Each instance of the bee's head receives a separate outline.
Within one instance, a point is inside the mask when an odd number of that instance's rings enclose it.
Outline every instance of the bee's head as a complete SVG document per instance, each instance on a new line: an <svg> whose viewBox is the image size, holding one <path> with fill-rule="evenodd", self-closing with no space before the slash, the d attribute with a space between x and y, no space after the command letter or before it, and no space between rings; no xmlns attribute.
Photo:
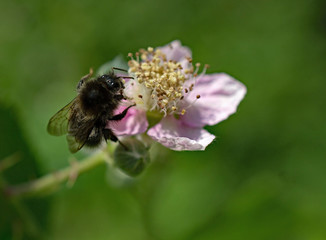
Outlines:
<svg viewBox="0 0 326 240"><path fill-rule="evenodd" d="M106 83L109 89L110 90L116 92L124 88L124 85L121 79L121 78L118 77L112 74L105 74L100 77L100 79Z"/></svg>

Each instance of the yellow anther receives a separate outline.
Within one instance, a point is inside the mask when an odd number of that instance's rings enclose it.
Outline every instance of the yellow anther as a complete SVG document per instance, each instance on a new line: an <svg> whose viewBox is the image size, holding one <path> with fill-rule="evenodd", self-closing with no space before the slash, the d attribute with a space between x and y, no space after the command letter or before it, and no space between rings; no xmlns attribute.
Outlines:
<svg viewBox="0 0 326 240"><path fill-rule="evenodd" d="M137 89L139 89L138 93L134 94L133 98L137 98L150 99L143 102L150 105L145 107L147 109L155 109L160 110L166 114L168 114L177 110L178 101L182 100L184 92L192 91L193 85L184 90L184 84L187 79L193 78L194 74L194 67L191 65L192 59L187 57L189 63L183 69L181 63L173 60L167 60L166 55L159 49L155 50L151 47L148 47L147 50L143 49L139 50L139 52L136 56L140 53L141 59L140 61L138 56L137 59L133 59L131 54L127 54L132 59L128 62L129 68L129 72L135 76L135 82L139 84ZM185 114L186 110L183 108L180 114ZM197 63L196 65L197 69L199 66Z"/></svg>
<svg viewBox="0 0 326 240"><path fill-rule="evenodd" d="M174 77L170 77L169 79L172 84L175 84L177 82L177 78L173 76Z"/></svg>

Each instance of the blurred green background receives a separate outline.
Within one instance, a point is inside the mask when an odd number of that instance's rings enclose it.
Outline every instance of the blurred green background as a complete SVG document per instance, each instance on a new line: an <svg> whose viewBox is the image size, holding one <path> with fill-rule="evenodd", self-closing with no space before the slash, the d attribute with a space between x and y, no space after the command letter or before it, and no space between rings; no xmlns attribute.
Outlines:
<svg viewBox="0 0 326 240"><path fill-rule="evenodd" d="M119 187L107 181L107 168L101 166L79 177L72 188L63 187L44 197L19 202L0 197L0 239L210 239L326 239L326 165L325 152L326 120L326 5L323 1L309 0L260 0L242 1L238 0L126 1L41 1L1 0L0 5L0 151L0 160L18 152L22 161L2 174L2 182L19 183L67 166L71 157L64 137L58 138L48 135L45 129L50 117L75 96L75 87L81 76L85 75L90 67L96 68L120 54L126 55L143 47L164 45L177 38L192 49L194 61L211 64L210 72L227 72L247 85L248 92L237 113L217 126L206 128L218 137L204 152L171 152L166 161L153 164L131 185Z"/></svg>

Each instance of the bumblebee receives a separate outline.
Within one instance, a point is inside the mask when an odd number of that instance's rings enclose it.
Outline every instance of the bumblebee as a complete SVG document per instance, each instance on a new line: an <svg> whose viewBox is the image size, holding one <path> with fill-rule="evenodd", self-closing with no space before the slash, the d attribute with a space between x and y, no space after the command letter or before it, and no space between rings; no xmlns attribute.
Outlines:
<svg viewBox="0 0 326 240"><path fill-rule="evenodd" d="M48 133L57 137L66 134L66 136L70 152L75 153L80 150L83 146L94 147L98 146L104 139L105 141L110 140L114 142L120 141L111 129L107 125L107 121L118 121L124 118L128 111L133 105L129 106L122 113L115 115L113 114L123 99L125 99L123 92L124 86L123 79L114 74L113 70L108 73L93 79L91 78L93 73L92 68L89 74L81 78L77 86L78 95L74 99L55 114L49 121L47 128Z"/></svg>

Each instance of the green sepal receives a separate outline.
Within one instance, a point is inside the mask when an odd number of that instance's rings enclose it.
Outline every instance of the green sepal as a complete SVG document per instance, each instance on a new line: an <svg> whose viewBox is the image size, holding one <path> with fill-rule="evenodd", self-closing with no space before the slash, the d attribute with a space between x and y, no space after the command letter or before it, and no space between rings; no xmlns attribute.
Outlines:
<svg viewBox="0 0 326 240"><path fill-rule="evenodd" d="M164 116L164 114L160 112L156 111L147 111L146 114L147 119L149 124L148 128L151 128L152 127L161 121L161 120Z"/></svg>

